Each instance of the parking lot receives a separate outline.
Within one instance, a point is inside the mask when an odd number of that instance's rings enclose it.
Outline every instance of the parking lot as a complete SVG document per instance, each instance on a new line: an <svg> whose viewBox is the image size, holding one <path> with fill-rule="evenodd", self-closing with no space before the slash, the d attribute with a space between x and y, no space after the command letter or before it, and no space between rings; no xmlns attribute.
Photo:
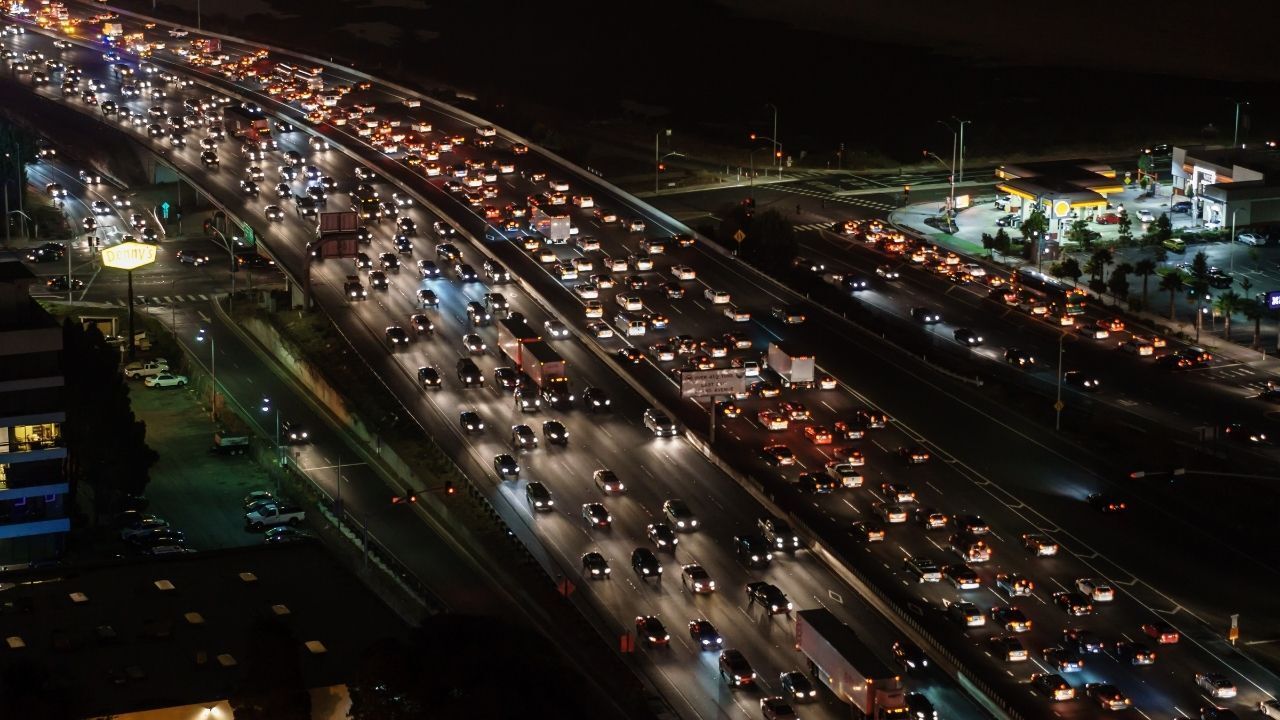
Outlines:
<svg viewBox="0 0 1280 720"><path fill-rule="evenodd" d="M151 481L145 492L150 504L147 512L160 516L185 534L187 547L200 550L260 544L263 536L245 530L241 501L251 490L270 489L270 481L265 471L246 455L227 456L210 453L215 426L190 390L184 388L148 389L138 382L131 383L134 412L147 424L147 442L160 456L151 473Z"/></svg>

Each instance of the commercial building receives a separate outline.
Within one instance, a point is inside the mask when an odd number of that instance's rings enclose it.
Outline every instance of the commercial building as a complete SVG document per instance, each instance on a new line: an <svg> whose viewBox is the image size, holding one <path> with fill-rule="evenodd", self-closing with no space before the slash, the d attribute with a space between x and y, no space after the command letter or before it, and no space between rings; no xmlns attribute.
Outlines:
<svg viewBox="0 0 1280 720"><path fill-rule="evenodd" d="M0 567L50 560L61 554L70 525L66 465L67 451L61 436L66 417L63 392L65 383L61 363L63 340L61 325L30 297L30 288L38 279L18 260L0 258Z"/></svg>
<svg viewBox="0 0 1280 720"><path fill-rule="evenodd" d="M1174 147L1172 152L1171 173L1175 203L1183 199L1191 201L1191 216L1208 227L1230 227L1234 219L1236 227L1280 222L1280 154L1274 146L1264 145L1256 149L1206 146Z"/></svg>
<svg viewBox="0 0 1280 720"><path fill-rule="evenodd" d="M1080 217L1088 219L1108 208L1108 197L1125 189L1125 184L1117 179L1115 170L1109 165L1086 159L1078 159L1008 164L996 169L997 189L1010 195L1010 212L1019 213L1024 220L1033 207L1039 206L1050 221L1050 232L1057 230L1059 223Z"/></svg>

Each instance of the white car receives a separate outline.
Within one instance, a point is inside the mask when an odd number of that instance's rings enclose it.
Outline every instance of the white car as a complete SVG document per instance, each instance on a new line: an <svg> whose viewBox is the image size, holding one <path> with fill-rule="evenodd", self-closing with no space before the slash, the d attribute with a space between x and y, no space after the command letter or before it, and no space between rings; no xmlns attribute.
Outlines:
<svg viewBox="0 0 1280 720"><path fill-rule="evenodd" d="M182 387L188 385L188 379L186 376L174 374L166 372L162 372L157 374L145 377L144 384L147 387Z"/></svg>
<svg viewBox="0 0 1280 720"><path fill-rule="evenodd" d="M169 363L164 358L158 358L150 361L142 362L142 361L131 363L124 368L123 373L126 378L133 379L143 378L168 372L169 368Z"/></svg>
<svg viewBox="0 0 1280 720"><path fill-rule="evenodd" d="M598 339L605 339L614 337L614 333L611 327L606 323L599 321L593 321L587 325L588 330Z"/></svg>
<svg viewBox="0 0 1280 720"><path fill-rule="evenodd" d="M1151 211L1147 210L1140 210L1137 215L1140 222L1145 223L1155 222L1155 217Z"/></svg>
<svg viewBox="0 0 1280 720"><path fill-rule="evenodd" d="M574 286L574 291L581 299L595 299L599 297L599 290L594 284L588 283L582 283Z"/></svg>
<svg viewBox="0 0 1280 720"><path fill-rule="evenodd" d="M1251 246L1257 246L1265 244L1265 238L1260 234L1252 232L1241 232L1236 237L1237 241L1243 244Z"/></svg>
<svg viewBox="0 0 1280 720"><path fill-rule="evenodd" d="M625 310L635 312L643 309L643 301L638 295L621 294L616 297L616 302Z"/></svg>
<svg viewBox="0 0 1280 720"><path fill-rule="evenodd" d="M1109 602L1114 600L1114 589L1108 584L1092 578L1081 578L1077 580L1077 589L1095 602Z"/></svg>
<svg viewBox="0 0 1280 720"><path fill-rule="evenodd" d="M728 304L730 301L730 294L727 292L714 290L710 288L706 288L704 291L704 297L713 304Z"/></svg>
<svg viewBox="0 0 1280 720"><path fill-rule="evenodd" d="M671 268L671 275L677 280L692 280L696 279L696 271L691 267L684 265L676 265Z"/></svg>

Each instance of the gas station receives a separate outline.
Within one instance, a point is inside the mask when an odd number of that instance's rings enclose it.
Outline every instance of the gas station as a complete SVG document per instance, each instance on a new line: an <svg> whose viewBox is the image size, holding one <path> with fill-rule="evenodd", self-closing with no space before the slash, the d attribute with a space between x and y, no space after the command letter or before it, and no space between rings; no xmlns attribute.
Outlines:
<svg viewBox="0 0 1280 720"><path fill-rule="evenodd" d="M1049 220L1050 240L1054 239L1054 233L1065 232L1067 224L1076 219L1092 220L1110 207L1109 196L1125 191L1126 186L1111 166L1091 160L1078 159L1003 165L997 169L998 190L1011 196L1006 210L1024 219L1038 206Z"/></svg>

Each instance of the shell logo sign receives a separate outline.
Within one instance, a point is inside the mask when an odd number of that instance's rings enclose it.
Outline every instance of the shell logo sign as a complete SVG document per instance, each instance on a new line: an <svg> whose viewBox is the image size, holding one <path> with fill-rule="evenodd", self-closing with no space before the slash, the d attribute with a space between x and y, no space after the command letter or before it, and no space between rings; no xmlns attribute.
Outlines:
<svg viewBox="0 0 1280 720"><path fill-rule="evenodd" d="M1053 213L1054 217L1061 218L1069 216L1071 209L1070 201L1062 200L1056 200L1053 205Z"/></svg>
<svg viewBox="0 0 1280 720"><path fill-rule="evenodd" d="M126 242L103 250L101 255L103 264L107 267L131 271L139 267L153 263L157 255L157 246L136 242Z"/></svg>

